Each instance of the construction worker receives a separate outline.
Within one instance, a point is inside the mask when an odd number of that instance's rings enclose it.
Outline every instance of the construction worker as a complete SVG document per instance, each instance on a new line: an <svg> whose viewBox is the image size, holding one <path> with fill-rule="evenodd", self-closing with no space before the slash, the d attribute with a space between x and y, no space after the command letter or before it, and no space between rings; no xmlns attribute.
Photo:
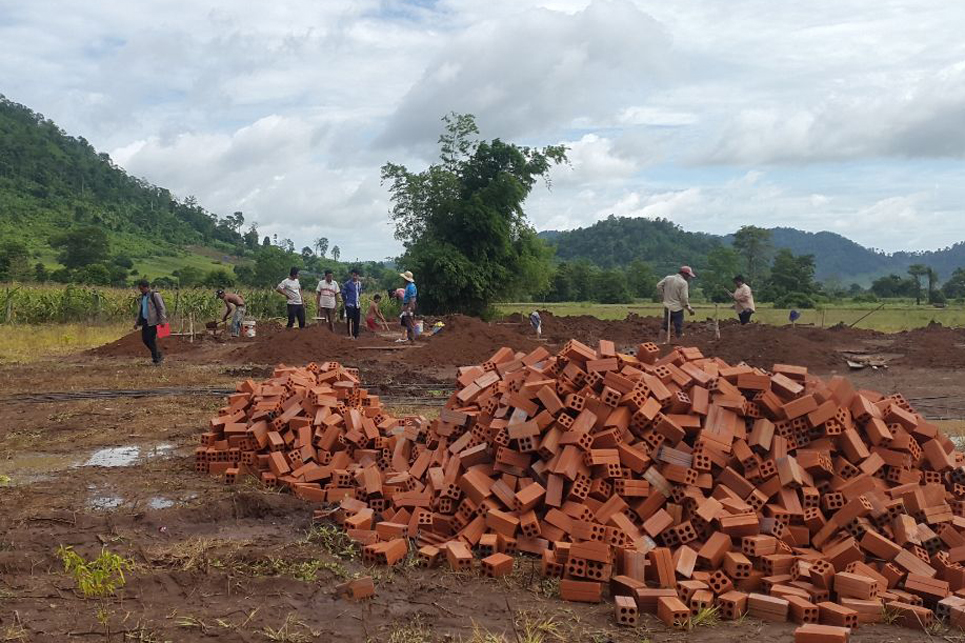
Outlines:
<svg viewBox="0 0 965 643"><path fill-rule="evenodd" d="M406 339L411 342L415 342L415 314L418 294L418 290L411 271L405 271L399 275L407 282L403 294L403 301L402 320L406 330Z"/></svg>
<svg viewBox="0 0 965 643"><path fill-rule="evenodd" d="M345 282L341 294L345 309L348 325L348 333L352 339L358 339L361 320L361 295L363 291L363 285L360 279L360 275L357 269L351 270L351 277L349 281Z"/></svg>
<svg viewBox="0 0 965 643"><path fill-rule="evenodd" d="M734 277L735 290L732 296L735 302L734 307L740 321L741 325L746 325L755 311L755 305L751 288L746 284L742 275L738 275Z"/></svg>
<svg viewBox="0 0 965 643"><path fill-rule="evenodd" d="M226 309L221 321L224 324L227 320L231 315L230 336L235 338L240 337L241 327L246 311L246 306L245 301L239 294L228 292L222 289L218 289L216 293L216 297L224 302Z"/></svg>
<svg viewBox="0 0 965 643"><path fill-rule="evenodd" d="M163 356L157 346L158 325L167 324L166 309L162 297L157 291L151 289L150 284L146 279L141 279L138 284L140 294L137 320L134 327L141 329L142 341L150 351L154 365L159 366L163 361Z"/></svg>
<svg viewBox="0 0 965 643"><path fill-rule="evenodd" d="M695 312L689 303L689 281L697 277L691 267L685 265L680 268L677 274L670 275L659 281L656 287L661 294L664 306L664 326L665 330L672 323L675 337L680 338L683 334L682 330L685 308L692 316Z"/></svg>
<svg viewBox="0 0 965 643"><path fill-rule="evenodd" d="M334 332L335 321L337 308L340 297L339 284L333 278L333 270L325 270L323 280L319 281L316 291L316 299L319 316L325 320L329 327L330 331Z"/></svg>
<svg viewBox="0 0 965 643"><path fill-rule="evenodd" d="M280 282L275 290L286 297L287 307L287 328L293 328L295 320L298 320L299 329L303 329L306 324L305 309L302 295L302 291L298 277L299 271L299 267L291 267L289 277Z"/></svg>

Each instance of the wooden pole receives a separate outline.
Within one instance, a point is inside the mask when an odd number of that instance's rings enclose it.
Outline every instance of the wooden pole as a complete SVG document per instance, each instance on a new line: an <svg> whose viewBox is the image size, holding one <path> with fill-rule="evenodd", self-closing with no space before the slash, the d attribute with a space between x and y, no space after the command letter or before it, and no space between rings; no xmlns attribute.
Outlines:
<svg viewBox="0 0 965 643"><path fill-rule="evenodd" d="M190 342L193 343L194 341L194 316L192 311L189 315L189 322Z"/></svg>
<svg viewBox="0 0 965 643"><path fill-rule="evenodd" d="M719 321L719 304L715 302L715 320L714 324L715 336L715 340L720 340Z"/></svg>
<svg viewBox="0 0 965 643"><path fill-rule="evenodd" d="M665 344L671 344L671 313L669 308L665 307L665 312L667 320L666 333L667 331Z"/></svg>
<svg viewBox="0 0 965 643"><path fill-rule="evenodd" d="M825 326L827 309L825 307L822 311L821 327L824 328Z"/></svg>

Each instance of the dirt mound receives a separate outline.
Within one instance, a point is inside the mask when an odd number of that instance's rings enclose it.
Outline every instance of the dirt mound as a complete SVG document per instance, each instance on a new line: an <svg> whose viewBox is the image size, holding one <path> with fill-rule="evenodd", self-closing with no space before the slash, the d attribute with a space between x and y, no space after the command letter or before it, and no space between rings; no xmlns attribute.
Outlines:
<svg viewBox="0 0 965 643"><path fill-rule="evenodd" d="M148 350L141 340L141 332L138 330L126 335L115 341L89 350L84 353L103 357L150 357ZM182 337L167 337L158 340L158 347L164 355L177 355L196 351L207 345L215 343L212 338L202 335L198 335L193 343Z"/></svg>
<svg viewBox="0 0 965 643"><path fill-rule="evenodd" d="M486 360L501 347L508 346L516 350L530 351L539 345L528 323L524 326L516 323L487 323L478 319L461 315L454 315L443 318L445 326L438 334L425 338L425 345L405 355L406 362L423 366L458 366L476 364Z"/></svg>
<svg viewBox="0 0 965 643"><path fill-rule="evenodd" d="M838 345L859 340L875 333L850 329L836 332L833 336L823 329L809 327L775 326L756 324L741 326L731 319L720 323L721 340L716 340L712 321L689 318L685 321L684 337L679 343L683 345L696 346L708 354L713 354L733 363L745 361L752 365L769 368L773 363L792 363L814 368L825 368L843 365L843 359L836 349ZM540 311L543 324L543 337L558 344L572 338L594 346L601 338L614 341L618 350L633 353L639 343L650 341L662 342L665 334L661 319L654 317L642 317L631 312L624 320L602 320L589 316L555 316L547 311Z"/></svg>
<svg viewBox="0 0 965 643"><path fill-rule="evenodd" d="M336 333L331 332L326 326L312 325L302 329L289 329L279 324L267 324L258 328L258 336L253 340L245 340L242 345L231 350L226 361L265 364L284 363L294 365L299 365L311 362L342 361L348 357L355 358L359 356L358 348L369 346L390 346L392 342L365 334L358 340L351 340L344 333L344 327L336 327Z"/></svg>
<svg viewBox="0 0 965 643"><path fill-rule="evenodd" d="M893 335L894 343L888 350L903 354L896 362L907 366L933 368L965 368L965 329L944 327L940 324L933 322L926 327L903 332Z"/></svg>

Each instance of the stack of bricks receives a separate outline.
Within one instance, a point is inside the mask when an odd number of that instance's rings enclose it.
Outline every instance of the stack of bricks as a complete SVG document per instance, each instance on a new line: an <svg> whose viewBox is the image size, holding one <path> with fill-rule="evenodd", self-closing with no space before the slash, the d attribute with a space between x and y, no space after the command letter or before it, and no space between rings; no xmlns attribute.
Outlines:
<svg viewBox="0 0 965 643"><path fill-rule="evenodd" d="M641 344L632 354L618 352L612 342L601 341L595 349L571 340L554 356L541 347L525 355L504 347L483 364L459 369L456 391L434 421L392 419L359 388L357 374L332 363L319 368L277 370L273 379L259 385L246 381L212 425L198 459L211 471L226 448L268 483L285 484L304 498L338 505L329 512L362 547L365 561L393 564L404 557L412 540L427 566L444 562L461 572L474 569L476 553L486 576L512 571L507 559L520 551L540 558L544 575L560 578L560 594L566 600L600 602L609 589L618 622L633 623L645 611L677 626L702 609L716 606L724 618L754 617L801 624L796 641L846 640L849 630L893 613L896 623L925 628L935 616L965 624L965 458L901 396L856 389L843 377L822 380L793 365L775 365L769 371L707 357L695 348L677 347L664 356L656 344ZM249 441L232 447L232 437Z"/></svg>

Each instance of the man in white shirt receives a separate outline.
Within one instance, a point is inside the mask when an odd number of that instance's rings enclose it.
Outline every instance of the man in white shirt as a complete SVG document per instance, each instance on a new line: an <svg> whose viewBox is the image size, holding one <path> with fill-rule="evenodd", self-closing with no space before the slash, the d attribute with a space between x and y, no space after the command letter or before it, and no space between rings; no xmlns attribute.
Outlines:
<svg viewBox="0 0 965 643"><path fill-rule="evenodd" d="M694 310L689 303L689 280L697 277L691 267L685 265L681 267L677 274L667 276L657 283L657 288L661 294L664 306L664 328L668 328L668 324L673 323L675 337L681 337L685 309L693 316Z"/></svg>
<svg viewBox="0 0 965 643"><path fill-rule="evenodd" d="M275 290L287 298L287 313L288 319L287 328L293 328L295 320L297 317L300 329L304 328L306 323L305 310L303 302L300 283L298 279L299 269L293 266L290 271L289 277L281 282Z"/></svg>
<svg viewBox="0 0 965 643"><path fill-rule="evenodd" d="M738 275L734 277L735 290L732 296L735 302L734 308L738 315L741 325L746 325L750 320L751 316L755 311L755 305L751 288L745 283L743 275Z"/></svg>
<svg viewBox="0 0 965 643"><path fill-rule="evenodd" d="M324 276L323 280L319 281L316 291L316 301L319 312L319 316L326 320L331 332L334 332L334 327L337 305L339 297L339 285L333 278L333 270L325 270Z"/></svg>

